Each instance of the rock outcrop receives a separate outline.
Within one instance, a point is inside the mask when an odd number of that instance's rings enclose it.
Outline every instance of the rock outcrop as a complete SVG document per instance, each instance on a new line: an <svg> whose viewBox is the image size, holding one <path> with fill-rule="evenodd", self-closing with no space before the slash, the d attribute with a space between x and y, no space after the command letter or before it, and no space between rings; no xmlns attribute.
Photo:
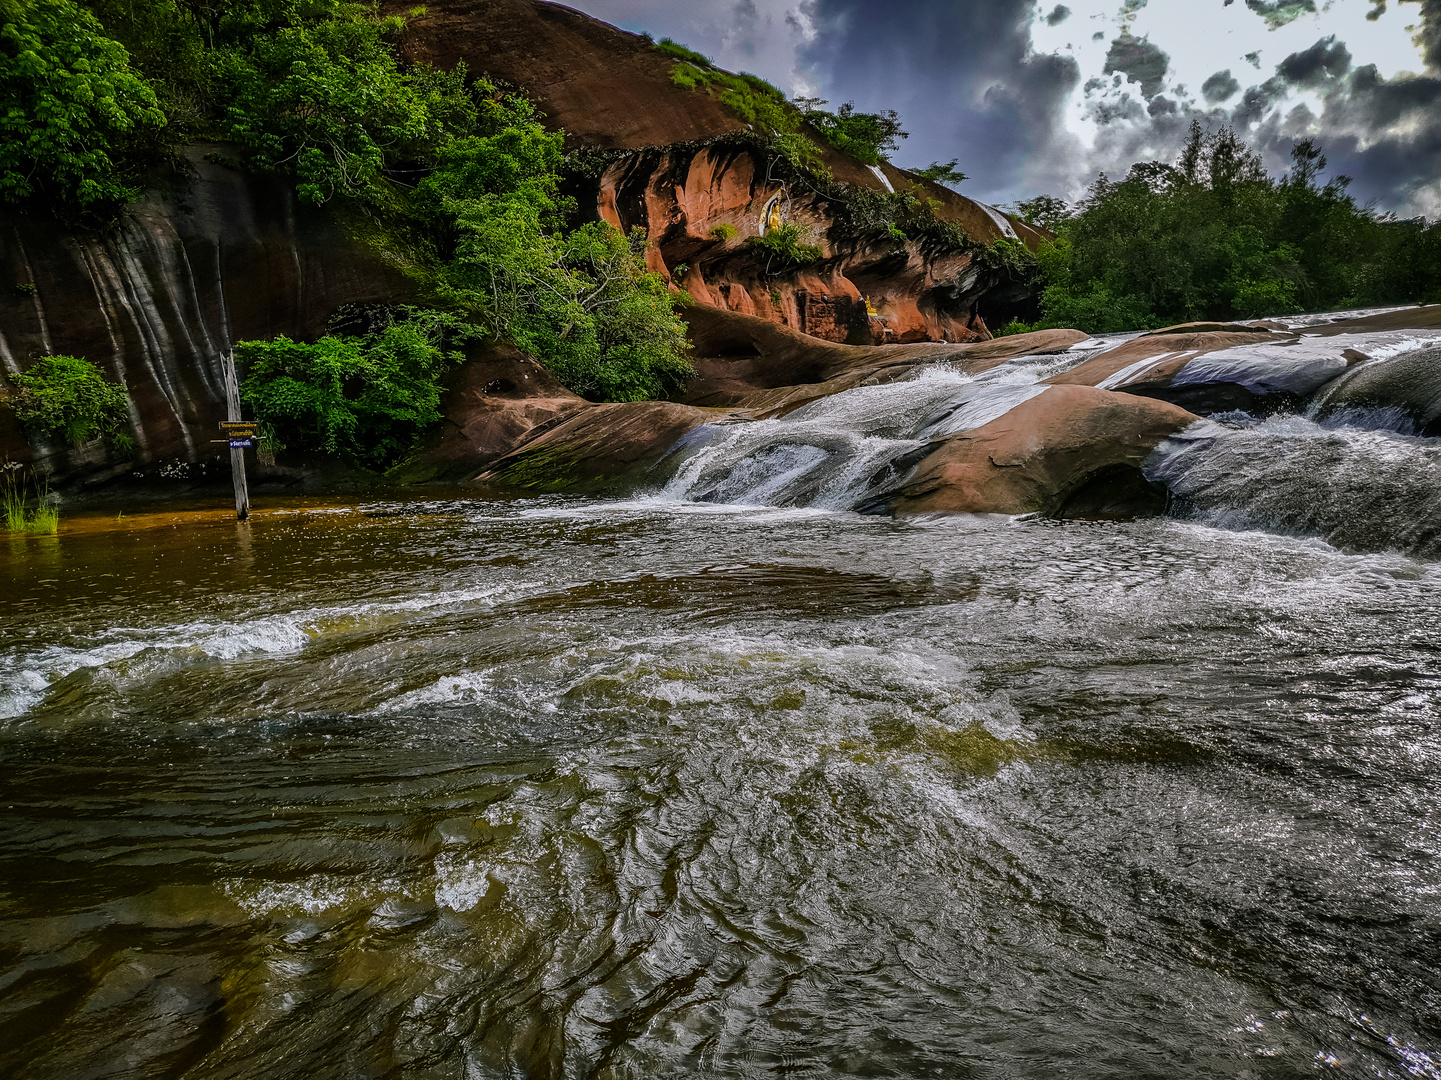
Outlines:
<svg viewBox="0 0 1441 1080"><path fill-rule="evenodd" d="M1159 512L1166 505L1165 489L1146 480L1140 466L1162 440L1194 423L1199 417L1179 407L1158 401L1082 386L1052 386L985 425L949 439L920 463L914 474L888 502L887 508L898 514L953 513L1047 514L1060 517L1101 518L1132 517Z"/></svg>
<svg viewBox="0 0 1441 1080"><path fill-rule="evenodd" d="M666 457L681 437L700 425L740 418L733 410L702 408L664 401L646 401L592 405L571 415L493 463L476 478L479 482L534 492L623 490L644 482L651 469Z"/></svg>
<svg viewBox="0 0 1441 1080"><path fill-rule="evenodd" d="M936 342L874 346L855 346L827 342L753 316L696 307L683 312L689 325L697 374L684 395L688 404L744 408L762 416L780 413L809 401L863 384L895 381L923 365L950 363L973 375L1018 356L1060 352L1088 338L1075 330L1051 330L968 343Z"/></svg>

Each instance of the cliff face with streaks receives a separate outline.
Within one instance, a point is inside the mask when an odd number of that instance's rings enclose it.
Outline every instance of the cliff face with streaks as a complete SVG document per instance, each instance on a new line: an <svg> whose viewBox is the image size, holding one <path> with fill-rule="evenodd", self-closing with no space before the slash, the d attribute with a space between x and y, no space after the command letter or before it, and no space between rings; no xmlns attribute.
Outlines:
<svg viewBox="0 0 1441 1080"><path fill-rule="evenodd" d="M44 222L14 216L0 221L0 363L7 374L23 369L34 357L50 354L84 356L129 388L134 460L107 463L100 447L77 449L44 443L28 446L10 410L0 409L0 458L42 461L57 476L83 474L92 478L165 467L169 474L195 473L223 456L212 444L223 409L222 360L235 340L286 335L315 338L343 303L400 301L410 294L408 279L377 247L356 240L335 214L303 206L283 179L247 174L209 161L211 147L195 146L187 154L191 173L149 194L108 234L70 234Z"/></svg>

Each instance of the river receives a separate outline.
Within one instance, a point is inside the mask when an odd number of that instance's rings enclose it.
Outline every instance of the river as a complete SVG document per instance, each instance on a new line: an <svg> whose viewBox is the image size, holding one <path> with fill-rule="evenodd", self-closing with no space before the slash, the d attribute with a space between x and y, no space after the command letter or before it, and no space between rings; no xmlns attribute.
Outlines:
<svg viewBox="0 0 1441 1080"><path fill-rule="evenodd" d="M826 1077L1441 1076L1441 568L1427 521L1439 442L1279 418L1171 447L1158 469L1195 497L1185 513L1127 524L970 517L899 520L853 513L884 461L899 460L958 380L943 371L893 391L916 408L874 410L876 387L764 427L706 433L666 484L629 500L480 498L473 492L322 500L263 496L246 526L219 505L74 511L58 535L0 541L0 1074L29 1077ZM1262 496L1318 477L1319 462L1348 477L1367 462L1393 479L1388 513L1359 530L1369 486L1340 501ZM823 483L803 475L842 426L854 434ZM1238 461L1255 462L1251 488L1226 495ZM911 415L867 429L861 417Z"/></svg>

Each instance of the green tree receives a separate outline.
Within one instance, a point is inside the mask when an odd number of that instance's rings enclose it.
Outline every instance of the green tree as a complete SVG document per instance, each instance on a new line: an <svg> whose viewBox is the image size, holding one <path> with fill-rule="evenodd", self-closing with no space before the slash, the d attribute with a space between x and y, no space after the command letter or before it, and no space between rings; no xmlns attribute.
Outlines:
<svg viewBox="0 0 1441 1080"><path fill-rule="evenodd" d="M143 163L132 153L133 137L146 128L158 128L166 122L151 86L131 67L126 49L105 34L98 20L70 0L0 0L0 201L15 203L41 199L63 209L88 210L125 202L137 195L137 178Z"/></svg>
<svg viewBox="0 0 1441 1080"><path fill-rule="evenodd" d="M246 48L231 50L221 58L227 100L225 134L248 149L254 164L261 169L294 169L300 197L318 205L337 195L365 197L374 193L388 164L429 158L449 139L468 131L475 121L475 104L465 90L464 67L445 73L422 66L403 72L383 38L404 24L398 19L371 19L346 6L334 16L257 35Z"/></svg>

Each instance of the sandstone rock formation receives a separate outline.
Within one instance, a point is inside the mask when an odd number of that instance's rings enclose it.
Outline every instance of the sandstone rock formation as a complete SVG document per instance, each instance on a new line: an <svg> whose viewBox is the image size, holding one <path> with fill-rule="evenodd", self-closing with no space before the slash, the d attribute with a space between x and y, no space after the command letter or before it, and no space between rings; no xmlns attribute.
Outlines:
<svg viewBox="0 0 1441 1080"><path fill-rule="evenodd" d="M469 69L523 89L547 115L547 123L566 131L568 150L611 152L593 186L577 193L600 217L623 229L643 227L652 243L652 269L669 274L701 304L764 318L828 340L861 344L931 340L964 341L988 338L987 320L1004 319L1027 291L977 256L846 227L842 205L804 184L787 184L772 178L774 162L748 138L749 126L706 92L675 85L669 76L676 60L654 49L649 41L544 0L447 0L410 19L402 49L411 58L447 68L463 61ZM1006 238L1035 246L1045 234L1012 217L885 163L870 168L821 144L821 160L837 181L866 193L909 192L935 206L938 219L956 223L980 246ZM778 272L746 247L778 198L786 220L808 230L825 255L815 266ZM412 4L388 0L387 10L404 14ZM730 227L733 237L712 234L719 227Z"/></svg>
<svg viewBox="0 0 1441 1080"><path fill-rule="evenodd" d="M895 514L956 513L1047 514L1062 517L1132 517L1161 511L1166 503L1165 489L1147 482L1139 466L1162 440L1194 423L1198 417L1175 405L1083 386L1053 386L982 427L952 437L926 458L888 504Z"/></svg>

